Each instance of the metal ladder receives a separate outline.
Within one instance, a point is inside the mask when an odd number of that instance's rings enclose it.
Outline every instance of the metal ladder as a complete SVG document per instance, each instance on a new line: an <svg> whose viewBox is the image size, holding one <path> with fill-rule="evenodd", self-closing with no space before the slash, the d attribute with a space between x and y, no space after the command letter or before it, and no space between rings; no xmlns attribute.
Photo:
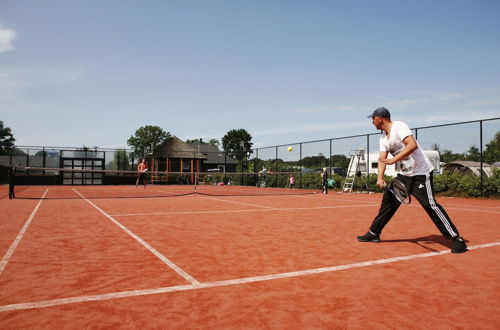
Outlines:
<svg viewBox="0 0 500 330"><path fill-rule="evenodd" d="M364 150L362 149L357 149L354 154L351 154L351 159L349 165L344 183L342 190L342 192L352 192L356 176L359 170L360 165L360 161L363 156ZM354 162L356 167L354 171L352 170L354 165Z"/></svg>

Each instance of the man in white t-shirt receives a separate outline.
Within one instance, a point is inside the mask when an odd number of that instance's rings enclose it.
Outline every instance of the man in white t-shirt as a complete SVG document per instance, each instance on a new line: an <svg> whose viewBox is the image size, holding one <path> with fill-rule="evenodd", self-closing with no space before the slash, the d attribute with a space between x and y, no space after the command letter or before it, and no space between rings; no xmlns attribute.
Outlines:
<svg viewBox="0 0 500 330"><path fill-rule="evenodd" d="M380 141L380 155L378 165L377 187L385 188L384 174L387 166L395 164L399 172L397 179L403 183L407 189L420 203L445 238L453 240L452 253L462 253L467 251L467 245L443 207L435 201L432 183L432 177L434 168L428 157L415 139L410 129L403 121L391 121L390 112L384 107L374 110L370 116L375 127L383 132ZM360 242L380 242L380 235L383 229L395 213L401 204L391 192L385 190L378 215L374 219L369 231L365 235L357 237ZM394 158L387 158L389 152Z"/></svg>

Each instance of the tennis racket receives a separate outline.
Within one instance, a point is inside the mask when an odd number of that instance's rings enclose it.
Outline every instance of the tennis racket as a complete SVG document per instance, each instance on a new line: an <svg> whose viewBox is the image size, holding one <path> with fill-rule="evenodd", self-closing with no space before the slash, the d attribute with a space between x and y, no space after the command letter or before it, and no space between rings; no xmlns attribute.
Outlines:
<svg viewBox="0 0 500 330"><path fill-rule="evenodd" d="M391 184L386 186L386 189L390 191L396 198L401 203L406 205L411 203L411 196L408 192L404 184L400 181L396 179L394 179Z"/></svg>

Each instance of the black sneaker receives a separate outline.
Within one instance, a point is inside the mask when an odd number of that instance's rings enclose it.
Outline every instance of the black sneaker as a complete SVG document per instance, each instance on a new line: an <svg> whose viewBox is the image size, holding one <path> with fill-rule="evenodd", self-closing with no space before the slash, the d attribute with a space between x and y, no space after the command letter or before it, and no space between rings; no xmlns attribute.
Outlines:
<svg viewBox="0 0 500 330"><path fill-rule="evenodd" d="M453 242L453 246L451 250L452 253L463 253L467 251L468 251L467 246L463 238L461 237L457 237Z"/></svg>
<svg viewBox="0 0 500 330"><path fill-rule="evenodd" d="M374 234L370 231L368 231L365 235L361 236L357 236L357 239L361 242L372 242L376 243L380 242L380 238L379 235L375 234Z"/></svg>

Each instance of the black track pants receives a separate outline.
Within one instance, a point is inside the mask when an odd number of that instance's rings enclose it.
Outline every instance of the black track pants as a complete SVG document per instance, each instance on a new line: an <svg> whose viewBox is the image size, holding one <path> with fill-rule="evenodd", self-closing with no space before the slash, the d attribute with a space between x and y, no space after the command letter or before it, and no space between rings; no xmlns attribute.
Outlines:
<svg viewBox="0 0 500 330"><path fill-rule="evenodd" d="M459 236L458 230L455 226L442 206L435 201L432 185L432 172L426 175L407 176L399 175L397 177L406 187L411 195L415 197L423 207L436 226L445 238L452 239ZM380 234L397 210L401 204L390 191L385 190L378 214L373 221L370 230L375 234Z"/></svg>

